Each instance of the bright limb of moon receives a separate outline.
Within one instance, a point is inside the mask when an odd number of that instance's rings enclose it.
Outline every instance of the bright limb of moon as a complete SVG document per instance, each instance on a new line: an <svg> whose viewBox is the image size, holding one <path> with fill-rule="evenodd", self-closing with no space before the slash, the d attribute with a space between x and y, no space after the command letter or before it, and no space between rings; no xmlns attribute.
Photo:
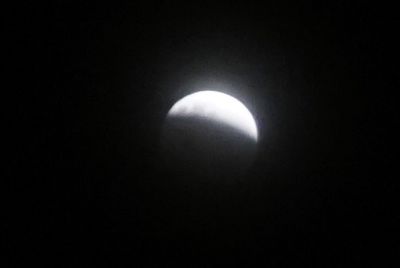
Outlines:
<svg viewBox="0 0 400 268"><path fill-rule="evenodd" d="M258 132L255 120L250 112L243 103L231 96L217 91L211 91L207 90L205 91L200 91L186 96L175 103L169 111L167 116L172 117L200 117L226 124L236 129L241 131L251 137L254 141L258 141Z"/></svg>

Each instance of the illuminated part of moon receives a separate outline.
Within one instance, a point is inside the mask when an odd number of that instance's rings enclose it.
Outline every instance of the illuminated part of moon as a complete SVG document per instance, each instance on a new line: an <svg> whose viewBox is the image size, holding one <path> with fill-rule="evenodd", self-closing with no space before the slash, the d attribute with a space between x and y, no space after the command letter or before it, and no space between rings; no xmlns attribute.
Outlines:
<svg viewBox="0 0 400 268"><path fill-rule="evenodd" d="M243 103L231 96L220 92L207 90L193 93L181 99L172 106L168 113L167 117L198 117L202 118L230 126L247 135L252 139L257 142L258 138L258 132L255 120L250 112Z"/></svg>

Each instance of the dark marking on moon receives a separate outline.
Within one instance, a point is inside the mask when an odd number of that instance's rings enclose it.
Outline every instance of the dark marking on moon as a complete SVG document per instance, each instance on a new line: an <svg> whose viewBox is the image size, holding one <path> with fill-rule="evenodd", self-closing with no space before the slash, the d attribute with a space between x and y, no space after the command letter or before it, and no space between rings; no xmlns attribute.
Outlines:
<svg viewBox="0 0 400 268"><path fill-rule="evenodd" d="M221 180L228 179L236 176L246 171L252 163L254 159L256 150L256 141L242 131L222 122L198 116L171 116L166 119L161 139L161 152L162 160L169 171L182 178L190 181L202 179L207 180L211 179L217 182Z"/></svg>

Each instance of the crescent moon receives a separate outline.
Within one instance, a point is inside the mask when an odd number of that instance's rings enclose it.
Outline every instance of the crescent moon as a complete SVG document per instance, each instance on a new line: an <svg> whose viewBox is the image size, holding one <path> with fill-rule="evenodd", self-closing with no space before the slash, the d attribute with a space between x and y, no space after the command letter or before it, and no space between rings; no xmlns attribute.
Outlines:
<svg viewBox="0 0 400 268"><path fill-rule="evenodd" d="M214 121L215 122L228 125L232 127L246 135L256 142L258 139L258 131L256 123L251 113L242 102L231 96L217 91L205 90L207 91L199 91L186 96L175 103L168 112L167 117L199 117Z"/></svg>

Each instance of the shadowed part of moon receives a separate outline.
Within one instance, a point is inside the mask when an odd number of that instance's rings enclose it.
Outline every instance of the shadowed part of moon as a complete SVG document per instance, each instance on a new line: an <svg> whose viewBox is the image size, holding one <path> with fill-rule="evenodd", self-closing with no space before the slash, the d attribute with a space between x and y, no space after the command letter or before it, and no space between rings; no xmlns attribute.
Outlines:
<svg viewBox="0 0 400 268"><path fill-rule="evenodd" d="M164 126L161 143L163 160L167 167L178 175L197 177L211 177L227 175L234 175L242 172L246 170L252 162L256 151L256 141L238 129L221 122L198 116L173 116L167 118Z"/></svg>

